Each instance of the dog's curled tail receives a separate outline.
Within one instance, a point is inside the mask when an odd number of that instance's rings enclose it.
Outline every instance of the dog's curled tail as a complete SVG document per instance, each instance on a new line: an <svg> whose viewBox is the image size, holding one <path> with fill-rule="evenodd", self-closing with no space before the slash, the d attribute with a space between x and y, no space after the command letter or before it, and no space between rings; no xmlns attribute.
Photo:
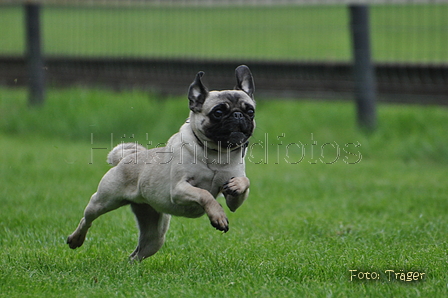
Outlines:
<svg viewBox="0 0 448 298"><path fill-rule="evenodd" d="M107 157L107 162L112 165L115 166L125 157L132 154L137 154L138 152L146 150L147 149L143 146L137 143L121 143L112 149L109 153Z"/></svg>

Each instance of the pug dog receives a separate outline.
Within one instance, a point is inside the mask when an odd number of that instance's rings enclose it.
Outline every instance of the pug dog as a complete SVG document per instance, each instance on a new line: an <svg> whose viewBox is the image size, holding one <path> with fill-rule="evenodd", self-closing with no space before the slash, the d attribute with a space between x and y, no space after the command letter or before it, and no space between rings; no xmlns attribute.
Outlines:
<svg viewBox="0 0 448 298"><path fill-rule="evenodd" d="M130 204L139 228L139 243L129 259L140 261L156 253L163 246L171 215L195 218L207 214L212 226L226 233L229 229L229 221L222 207L216 199L219 194L223 193L228 208L233 212L245 201L249 193L249 180L246 176L244 158L248 142L255 128L255 103L253 95L255 89L252 74L247 66L241 64L235 71L237 84L234 90L208 91L201 80L204 72L199 72L189 88L188 95L190 112L189 117L177 133L168 140L166 147L149 149L136 143L125 143L117 145L108 155L107 161L114 166L103 176L96 191L92 196L84 212L84 216L76 229L67 239L67 243L72 250L81 246L93 221L101 215L125 205Z"/></svg>

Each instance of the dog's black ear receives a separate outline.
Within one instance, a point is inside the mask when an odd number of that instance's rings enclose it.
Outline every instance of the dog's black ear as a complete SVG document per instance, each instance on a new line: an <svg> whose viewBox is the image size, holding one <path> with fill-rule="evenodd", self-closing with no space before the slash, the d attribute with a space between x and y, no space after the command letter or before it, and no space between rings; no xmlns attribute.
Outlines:
<svg viewBox="0 0 448 298"><path fill-rule="evenodd" d="M236 68L235 72L237 81L237 86L236 84L235 89L244 91L245 92L251 97L253 98L253 93L255 92L255 88L253 78L250 69L245 65L241 65Z"/></svg>
<svg viewBox="0 0 448 298"><path fill-rule="evenodd" d="M208 90L203 84L201 80L202 76L204 75L204 71L199 71L201 72L198 72L195 79L191 85L190 85L188 93L189 105L190 109L194 112L199 112L202 108L202 106L208 94Z"/></svg>

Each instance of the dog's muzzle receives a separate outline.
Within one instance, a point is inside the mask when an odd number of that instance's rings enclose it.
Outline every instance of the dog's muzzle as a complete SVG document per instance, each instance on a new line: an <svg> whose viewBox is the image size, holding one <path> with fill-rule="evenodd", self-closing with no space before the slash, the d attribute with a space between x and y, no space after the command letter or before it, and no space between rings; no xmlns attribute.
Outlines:
<svg viewBox="0 0 448 298"><path fill-rule="evenodd" d="M229 144L228 146L231 148L240 146L246 142L248 138L247 137L244 133L240 132L231 132L229 138L228 142Z"/></svg>

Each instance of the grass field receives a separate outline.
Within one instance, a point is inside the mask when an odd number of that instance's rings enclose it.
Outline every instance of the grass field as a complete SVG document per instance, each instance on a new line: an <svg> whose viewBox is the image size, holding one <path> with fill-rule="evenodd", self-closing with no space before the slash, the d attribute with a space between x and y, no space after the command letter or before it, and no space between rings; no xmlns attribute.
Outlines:
<svg viewBox="0 0 448 298"><path fill-rule="evenodd" d="M448 182L448 113L445 107L379 105L379 126L377 132L367 135L355 129L354 107L349 102L259 101L257 111L257 131L250 148L247 171L251 181L251 193L247 202L234 214L227 211L230 221L230 231L224 235L211 227L206 217L195 219L173 218L165 246L154 256L137 265L126 261L137 240L137 231L132 214L126 207L103 216L95 222L83 247L73 251L65 243L66 236L76 227L86 203L109 166L105 161L107 150L92 150L92 148L110 148L110 134L114 134L113 144L129 140L130 135L140 142L163 142L178 129L187 116L187 98L170 98L163 102L143 92L112 93L107 91L75 89L49 91L46 105L40 109L27 108L25 90L1 88L0 93L0 137L1 141L0 168L0 297L334 297L447 297ZM387 271L424 273L423 280L405 282L388 275ZM378 273L379 280L352 280L350 270ZM294 145L285 153L289 144L307 144L302 162L301 149ZM317 142L312 158L310 143Z"/></svg>
<svg viewBox="0 0 448 298"><path fill-rule="evenodd" d="M315 60L347 61L351 58L348 11L345 6L324 6L222 8L218 9L197 7L189 8L125 7L118 8L64 7L44 6L42 19L44 40L43 45L45 54L52 55L142 57L180 57L234 59ZM393 5L371 6L373 58L378 61L409 62L448 62L448 56L448 4L439 5ZM3 6L0 10L0 54L19 55L24 51L24 32L22 8L13 6Z"/></svg>

